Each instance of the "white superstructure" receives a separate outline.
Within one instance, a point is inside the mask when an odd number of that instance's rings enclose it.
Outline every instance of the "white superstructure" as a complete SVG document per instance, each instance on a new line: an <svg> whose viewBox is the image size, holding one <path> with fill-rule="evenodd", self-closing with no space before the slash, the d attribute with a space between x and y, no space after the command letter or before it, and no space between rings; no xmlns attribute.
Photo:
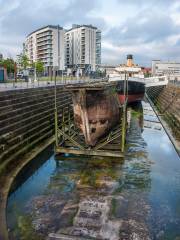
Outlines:
<svg viewBox="0 0 180 240"><path fill-rule="evenodd" d="M28 35L26 39L25 44L26 53L31 63L38 61L42 61L47 72L52 71L52 69L60 70L64 70L65 62L64 63L65 58L64 49L64 29L58 25L57 26L49 25L35 31Z"/></svg>
<svg viewBox="0 0 180 240"><path fill-rule="evenodd" d="M112 81L124 80L125 79L125 75L128 76L129 80L131 77L132 79L137 78L144 79L144 74L141 67L138 66L133 63L133 55L127 55L127 64L122 64L114 68L114 72L110 74L109 75L109 80Z"/></svg>
<svg viewBox="0 0 180 240"><path fill-rule="evenodd" d="M91 25L73 25L71 29L67 31L66 31L65 35L66 63L67 68L72 69L72 71L77 71L77 69L80 69L84 71L84 72L89 71L94 71L96 70L96 66L101 64L101 31Z"/></svg>
<svg viewBox="0 0 180 240"><path fill-rule="evenodd" d="M109 81L118 81L128 79L128 81L132 81L144 83L146 87L159 86L163 86L168 84L168 78L165 76L160 76L145 78L141 67L138 66L133 63L133 57L132 55L128 55L127 58L127 64L121 65L115 68L113 73L109 74Z"/></svg>

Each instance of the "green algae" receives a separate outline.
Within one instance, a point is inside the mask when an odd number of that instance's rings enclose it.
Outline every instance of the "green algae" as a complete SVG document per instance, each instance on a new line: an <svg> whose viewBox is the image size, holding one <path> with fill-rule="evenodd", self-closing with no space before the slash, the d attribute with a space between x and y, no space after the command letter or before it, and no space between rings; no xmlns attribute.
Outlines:
<svg viewBox="0 0 180 240"><path fill-rule="evenodd" d="M34 229L32 224L32 220L33 220L31 216L29 215L20 215L19 217L18 215L18 219L17 226L15 231L16 233L16 237L18 237L18 239L23 240L43 240L43 237L38 234Z"/></svg>
<svg viewBox="0 0 180 240"><path fill-rule="evenodd" d="M139 111L131 110L131 116L137 118L142 117L143 116L143 112Z"/></svg>
<svg viewBox="0 0 180 240"><path fill-rule="evenodd" d="M102 159L98 159L97 157L96 161L93 160L88 163L87 169L83 170L80 176L80 183L83 185L88 185L95 188L99 187L104 183L104 179L109 178L112 180L114 180L118 178L115 168L117 166L116 161L112 160L111 162L110 158L108 161Z"/></svg>
<svg viewBox="0 0 180 240"><path fill-rule="evenodd" d="M115 198L112 198L111 202L110 215L113 219L114 218L116 214L117 202Z"/></svg>

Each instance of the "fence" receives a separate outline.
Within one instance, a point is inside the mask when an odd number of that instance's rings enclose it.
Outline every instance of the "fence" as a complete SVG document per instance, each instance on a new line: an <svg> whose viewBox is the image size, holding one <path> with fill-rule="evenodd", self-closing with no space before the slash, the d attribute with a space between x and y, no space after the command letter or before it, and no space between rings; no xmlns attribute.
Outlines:
<svg viewBox="0 0 180 240"><path fill-rule="evenodd" d="M26 82L22 81L18 82L13 81L13 82L0 83L0 91L3 91L17 89L35 88L40 87L53 86L55 85L55 81L53 78L53 81L49 80L50 81L35 81L37 82L31 81ZM94 79L89 78L86 78L82 79L73 79L56 80L56 84L59 85L74 84L83 83L87 83L103 81L107 81L107 79L106 78Z"/></svg>

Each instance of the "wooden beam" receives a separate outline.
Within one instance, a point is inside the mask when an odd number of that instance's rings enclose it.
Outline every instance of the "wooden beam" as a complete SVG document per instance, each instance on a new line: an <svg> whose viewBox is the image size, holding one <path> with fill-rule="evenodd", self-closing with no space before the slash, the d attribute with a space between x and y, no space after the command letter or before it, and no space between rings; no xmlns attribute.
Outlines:
<svg viewBox="0 0 180 240"><path fill-rule="evenodd" d="M58 129L58 132L64 137L74 144L74 145L82 150L84 150L84 147L77 142L70 136L64 132L62 130ZM60 148L59 146L58 148Z"/></svg>
<svg viewBox="0 0 180 240"><path fill-rule="evenodd" d="M121 148L121 143L119 138L119 142L115 144L113 142L112 144L108 143L109 144L105 145L106 146L101 149L103 150L115 150L119 151ZM66 141L64 146L67 147L74 147L74 145L70 142ZM94 147L93 150L95 150ZM100 150L99 148L98 150Z"/></svg>
<svg viewBox="0 0 180 240"><path fill-rule="evenodd" d="M111 151L99 150L97 151L89 149L81 150L69 148L57 147L56 150L56 154L61 153L66 153L78 155L82 155L95 156L114 157L124 157L124 154L121 152Z"/></svg>
<svg viewBox="0 0 180 240"><path fill-rule="evenodd" d="M101 143L97 145L96 144L95 150L97 150L103 147L114 140L121 136L121 132L118 133L110 138L111 139L108 139L102 143Z"/></svg>
<svg viewBox="0 0 180 240"><path fill-rule="evenodd" d="M48 236L48 240L92 240L92 238L85 237L84 239L84 237L76 236L68 235L64 234L60 234L50 233ZM101 240L97 238L96 238L96 240Z"/></svg>

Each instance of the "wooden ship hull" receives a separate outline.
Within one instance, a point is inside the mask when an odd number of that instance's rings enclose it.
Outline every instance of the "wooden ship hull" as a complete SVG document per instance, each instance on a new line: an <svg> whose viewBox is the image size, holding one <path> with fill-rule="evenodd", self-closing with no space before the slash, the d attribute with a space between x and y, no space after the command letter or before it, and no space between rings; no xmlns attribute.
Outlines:
<svg viewBox="0 0 180 240"><path fill-rule="evenodd" d="M73 103L74 119L76 126L80 129L83 134L85 139L85 143L89 146L95 146L100 138L108 133L112 127L116 125L120 118L119 103L117 96L117 92L113 91L111 87L94 86L90 87L84 87L74 89L72 86L72 97Z"/></svg>

